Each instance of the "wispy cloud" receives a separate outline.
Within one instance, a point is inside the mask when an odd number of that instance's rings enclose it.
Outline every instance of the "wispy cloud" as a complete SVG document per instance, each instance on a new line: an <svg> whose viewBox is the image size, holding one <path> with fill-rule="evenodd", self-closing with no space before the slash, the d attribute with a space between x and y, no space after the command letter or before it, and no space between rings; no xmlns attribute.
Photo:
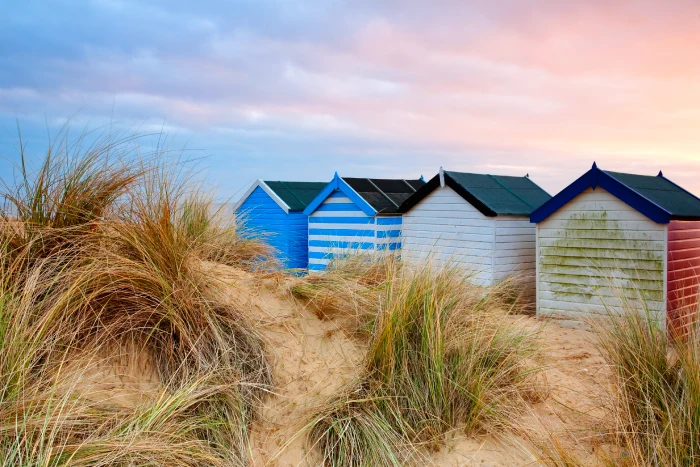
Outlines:
<svg viewBox="0 0 700 467"><path fill-rule="evenodd" d="M372 2L251 0L234 2L215 2L110 0L47 2L29 1L6 5L0 26L0 156L12 156L15 117L27 128L31 146L41 148L47 125L80 111L76 119L101 124L114 120L127 127L166 124L210 156L211 178L227 197L257 177L327 180L335 172L377 176L430 176L441 165L455 169L519 174L526 172L554 193L596 161L606 168L652 173L663 167L664 173L700 193L700 48L700 8L695 1L653 2L447 1L437 4L415 0Z"/></svg>

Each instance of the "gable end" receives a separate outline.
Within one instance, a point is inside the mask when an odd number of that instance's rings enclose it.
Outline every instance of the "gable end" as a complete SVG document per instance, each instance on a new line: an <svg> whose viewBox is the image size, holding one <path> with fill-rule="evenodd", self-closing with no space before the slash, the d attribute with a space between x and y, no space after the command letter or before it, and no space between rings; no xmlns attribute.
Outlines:
<svg viewBox="0 0 700 467"><path fill-rule="evenodd" d="M444 173L444 183L485 216L490 217L496 217L497 213L480 201L461 185L446 173ZM441 186L441 178L440 174L430 179L427 183L420 188L401 205L398 210L399 213L405 213L414 207L434 191Z"/></svg>
<svg viewBox="0 0 700 467"><path fill-rule="evenodd" d="M368 216L373 216L377 214L377 211L368 203L336 173L332 181L327 184L326 186L306 208L303 212L308 216L312 214L334 191L338 190L342 192Z"/></svg>
<svg viewBox="0 0 700 467"><path fill-rule="evenodd" d="M601 170L594 164L593 168L579 178L532 213L529 220L534 223L540 223L567 204L584 191L589 188L595 189L599 186L653 221L660 224L668 224L671 219L671 214L661 207L629 187L612 176Z"/></svg>
<svg viewBox="0 0 700 467"><path fill-rule="evenodd" d="M237 212L250 196L257 188L261 188L285 213L289 213L290 208L263 180L259 179L253 183L243 196L239 199L233 207L233 213Z"/></svg>

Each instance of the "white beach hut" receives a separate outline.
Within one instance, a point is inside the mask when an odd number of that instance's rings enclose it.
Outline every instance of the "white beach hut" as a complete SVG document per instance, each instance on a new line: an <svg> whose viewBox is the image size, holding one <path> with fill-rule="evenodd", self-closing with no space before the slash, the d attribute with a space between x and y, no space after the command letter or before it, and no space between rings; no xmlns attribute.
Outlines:
<svg viewBox="0 0 700 467"><path fill-rule="evenodd" d="M402 258L413 263L429 260L439 263L449 262L473 271L475 282L481 285L491 285L512 274L517 274L534 285L535 263L535 226L530 223L529 214L551 197L527 176L520 177L453 172L440 169L439 173L402 204L399 211L403 213L402 244Z"/></svg>
<svg viewBox="0 0 700 467"><path fill-rule="evenodd" d="M595 163L590 170L532 213L531 221L537 224L537 296L537 313L566 320L580 320L617 311L626 302L641 310L646 309L664 324L668 318L675 329L687 326L697 312L700 280L700 199L664 177L661 171L656 177L600 170Z"/></svg>

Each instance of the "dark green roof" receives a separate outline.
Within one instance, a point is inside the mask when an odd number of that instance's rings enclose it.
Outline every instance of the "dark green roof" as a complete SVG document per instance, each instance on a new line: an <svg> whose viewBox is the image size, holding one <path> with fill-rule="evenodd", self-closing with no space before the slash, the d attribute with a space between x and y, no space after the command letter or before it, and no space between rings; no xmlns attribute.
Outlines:
<svg viewBox="0 0 700 467"><path fill-rule="evenodd" d="M528 215L552 197L527 177L521 177L481 174L465 173L445 171L445 178L449 177L483 205L491 211L490 215Z"/></svg>
<svg viewBox="0 0 700 467"><path fill-rule="evenodd" d="M264 183L288 205L291 211L303 211L307 206L325 187L328 183L320 182L298 182L276 181L265 181Z"/></svg>
<svg viewBox="0 0 700 467"><path fill-rule="evenodd" d="M700 217L700 199L662 176L648 176L606 171L604 172L666 211L674 218L693 218Z"/></svg>

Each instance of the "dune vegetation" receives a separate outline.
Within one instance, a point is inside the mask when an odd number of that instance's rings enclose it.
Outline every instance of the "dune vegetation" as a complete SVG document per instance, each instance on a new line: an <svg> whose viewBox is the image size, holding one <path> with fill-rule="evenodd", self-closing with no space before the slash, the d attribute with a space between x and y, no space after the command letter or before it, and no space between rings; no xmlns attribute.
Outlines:
<svg viewBox="0 0 700 467"><path fill-rule="evenodd" d="M507 281L495 287L484 288L471 285L470 276L455 268L426 265L417 271L392 257L372 258L357 256L333 265L327 273L300 278L291 288L293 295L307 299L325 319L337 319L345 330L365 340L367 349L358 378L321 408L309 426L307 443L320 452L320 462L325 465L344 466L401 465L421 457L421 449L439 446L446 431L460 425L467 431L496 431L509 425L507 419L522 409L526 401L539 397L534 360L538 350L537 332L520 327L513 317L512 289Z"/></svg>
<svg viewBox="0 0 700 467"><path fill-rule="evenodd" d="M302 465L357 466L449 465L439 453L456 431L483 441L516 436L520 460L493 465L585 466L590 465L697 466L700 453L700 344L694 327L687 336L672 336L635 302L593 326L592 344L583 351L566 341L582 334L559 333L567 352L551 353L552 325L530 317L531 302L516 277L487 288L472 284L470 273L447 265L410 266L393 254L339 258L324 273L285 274L264 237L245 228L245 219L227 217L182 163L159 150L143 155L136 136L109 133L70 140L64 130L36 167L30 167L21 148L14 182L4 181L0 214L0 466L224 466L277 465L282 452L298 438L303 445L294 454ZM292 395L277 382L280 373L303 389L290 369L315 358L316 369L326 364L320 351L335 342L356 350L356 358L341 368L348 373L331 393L316 401L308 391ZM548 386L547 379L588 378L600 389L599 412L585 427L577 425L584 415L571 400L546 405L554 390L563 399L583 398L588 386L576 393ZM254 440L253 431L271 420L262 419L270 399L288 399L303 409L273 414L301 413L303 420L279 419L274 423L292 426L296 433L274 438L279 429L258 430L271 438ZM263 286L275 297L265 320L255 320L245 305ZM292 326L282 318L313 327L318 352L307 355L301 325ZM236 292L246 300L231 300L231 284L216 276L222 267L243 284ZM267 340L274 330L276 342L298 350L281 358ZM582 371L551 372L586 360ZM599 374L585 376L599 358ZM274 452L256 457L268 443Z"/></svg>
<svg viewBox="0 0 700 467"><path fill-rule="evenodd" d="M157 154L148 157L135 153L132 137L97 136L89 145L81 138L71 142L64 136L48 149L42 164L31 172L22 153L15 185L5 185L0 230L0 455L3 465L249 465L247 442L249 426L256 417L256 406L274 383L264 344L240 311L219 299L218 284L203 270L202 260L213 260L246 268L272 256L269 247L246 240L236 225L210 212L211 200L175 166L169 166ZM154 384L118 403L98 386L87 384L91 376L125 356L143 355L136 364L153 374Z"/></svg>
<svg viewBox="0 0 700 467"><path fill-rule="evenodd" d="M599 344L603 355L614 374L611 397L615 423L615 433L619 441L628 451L628 464L638 466L691 466L700 464L700 336L696 325L690 325L688 335L675 335L664 328L649 310L627 303L621 316L612 314L604 323L598 323Z"/></svg>

